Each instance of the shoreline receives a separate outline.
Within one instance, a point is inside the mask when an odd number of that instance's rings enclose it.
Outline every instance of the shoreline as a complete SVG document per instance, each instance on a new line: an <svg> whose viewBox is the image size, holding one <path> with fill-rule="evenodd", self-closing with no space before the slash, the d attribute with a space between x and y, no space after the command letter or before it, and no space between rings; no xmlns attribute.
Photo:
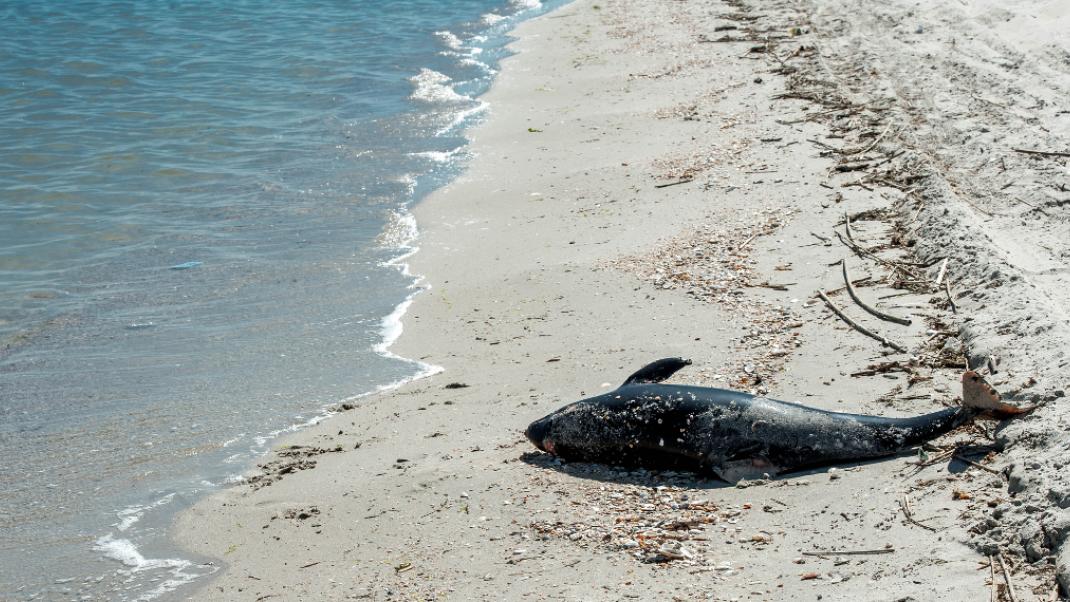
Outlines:
<svg viewBox="0 0 1070 602"><path fill-rule="evenodd" d="M832 179L836 158L814 153L808 139L880 149L884 136L849 140L830 136L827 124L795 120L804 105L773 102L786 86L766 61L739 61L739 45L700 41L716 18L688 4L627 1L604 7L590 0L577 0L514 29L513 50L486 96L490 117L470 131L472 159L463 174L413 208L422 238L409 264L430 286L410 299L403 330L388 352L444 371L368 397L326 420L278 441L275 458L264 458L262 477L203 499L176 521L176 540L197 555L219 558L227 567L184 597L192 599L342 598L505 599L662 598L858 599L869 595L969 601L989 594L963 515L1004 490L1003 479L951 461L913 468L904 458L810 471L738 488L694 476L554 462L532 450L520 433L530 420L610 385L653 358L680 355L696 362L677 378L691 384L738 388L827 409L890 415L920 414L952 401L959 372L935 368L917 383L909 369L860 380L858 371L904 359L832 318L812 292L823 288L852 313L835 263L848 252L830 242L845 213L855 214L855 234L875 245L896 235L887 195ZM679 516L682 500L705 521L684 538L689 553L676 562L651 562L631 516ZM923 318L892 337L925 355L934 320L947 319L948 311L916 291L895 308ZM867 299L899 294L853 256ZM938 443L990 441L993 432L981 427ZM1044 586L1048 572L1017 574L1018 588ZM856 316L859 321L885 332L888 324ZM854 550L892 550L855 559Z"/></svg>
<svg viewBox="0 0 1070 602"><path fill-rule="evenodd" d="M192 567L165 535L177 510L241 477L286 434L322 419L328 409L380 384L378 393L431 370L415 363L394 362L372 352L382 329L388 345L396 335L393 322L412 301L404 266L382 267L405 259L404 231L383 233L392 213L433 189L463 162L463 133L483 106L475 98L488 86L512 24L542 9L502 4L443 4L406 14L406 29L394 27L395 10L373 11L342 29L334 25L351 17L344 6L299 14L303 32L326 30L303 38L281 11L218 14L258 25L234 43L251 51L267 85L236 92L244 84L226 80L227 71L241 65L210 60L234 45L210 36L193 52L212 64L200 72L205 113L166 112L152 119L161 128L136 132L120 126L79 155L81 170L51 169L49 160L26 166L36 183L16 193L11 210L61 184L84 201L57 212L43 204L22 238L49 251L22 263L14 240L15 277L30 294L34 267L63 268L50 287L30 295L7 317L17 336L0 343L9 414L10 484L4 543L8 551L0 598L148 596L213 567ZM52 99L52 113L31 102L15 113L38 115L43 136L62 114L97 110L76 100L93 85L87 80L63 80L70 68L58 46L53 58L25 84L71 92ZM180 102L182 95L167 94L182 75L159 64L115 62L106 38L86 41L100 74L137 74L140 98ZM214 112L228 99L252 108L261 97L279 111L241 113L265 132L290 118L287 141L257 145L253 128L238 135L226 111ZM145 169L109 171L115 194L102 196L77 184L100 179L107 149L120 138L138 147L122 161ZM172 151L192 143L196 153L147 153L168 125L177 133L192 121L222 134L210 140L173 140ZM85 6L17 23L12 41L84 20ZM165 42L181 44L200 34L169 26L167 16L143 22ZM421 67L434 67L427 75L459 93L441 103ZM375 52L378 34L395 41L400 54ZM280 35L296 52L282 55L271 52L271 37ZM77 127L69 132L71 148L98 136ZM354 56L359 64L342 79L330 77L330 65L351 65ZM122 204L127 195L147 200L173 197L174 203ZM71 227L72 238L47 235L59 222ZM61 264L71 240L85 248ZM95 21L103 32L123 19ZM200 153L221 151L210 166ZM57 574L34 572L40 566L57 567ZM115 108L116 97L96 109ZM365 93L387 79L386 89ZM185 167L167 170L173 158ZM126 187L143 176L145 185ZM110 216L93 218L103 207Z"/></svg>

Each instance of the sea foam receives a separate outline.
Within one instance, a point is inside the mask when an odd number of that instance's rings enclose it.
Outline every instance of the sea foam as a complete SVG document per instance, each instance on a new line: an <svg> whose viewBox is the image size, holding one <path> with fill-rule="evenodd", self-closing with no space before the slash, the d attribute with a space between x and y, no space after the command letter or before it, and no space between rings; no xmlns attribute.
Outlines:
<svg viewBox="0 0 1070 602"><path fill-rule="evenodd" d="M467 122L471 118L484 112L490 107L489 103L480 100L476 106L457 112L451 121L435 133L436 136L443 136L452 132Z"/></svg>
<svg viewBox="0 0 1070 602"><path fill-rule="evenodd" d="M428 103L456 103L469 101L473 100L465 95L458 93L449 85L452 81L450 77L428 68L422 68L420 73L409 79L416 86L410 97L411 99Z"/></svg>
<svg viewBox="0 0 1070 602"><path fill-rule="evenodd" d="M511 0L510 4L519 11L538 9L542 7L542 3L538 0Z"/></svg>
<svg viewBox="0 0 1070 602"><path fill-rule="evenodd" d="M461 50L463 47L463 43L461 39L450 31L437 31L433 34L440 39L446 46L454 50Z"/></svg>
<svg viewBox="0 0 1070 602"><path fill-rule="evenodd" d="M409 156L427 159L435 163L444 164L451 162L456 156L464 152L463 146L458 148L450 151L429 151L409 153Z"/></svg>
<svg viewBox="0 0 1070 602"><path fill-rule="evenodd" d="M109 534L96 540L93 549L103 554L105 557L119 562L127 568L119 571L128 575L155 570L166 570L170 575L153 589L138 596L137 600L151 600L192 581L199 576L192 562L182 559L147 559L129 539L116 538ZM211 572L217 570L212 567Z"/></svg>

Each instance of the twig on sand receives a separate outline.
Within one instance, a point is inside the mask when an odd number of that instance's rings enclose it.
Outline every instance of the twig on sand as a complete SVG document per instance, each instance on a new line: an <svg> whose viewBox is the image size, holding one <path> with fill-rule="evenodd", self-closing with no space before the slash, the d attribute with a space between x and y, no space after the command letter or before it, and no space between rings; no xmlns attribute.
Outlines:
<svg viewBox="0 0 1070 602"><path fill-rule="evenodd" d="M944 258L941 264L937 277L935 281L936 286L939 286L941 284L946 273L947 268L949 259L948 258Z"/></svg>
<svg viewBox="0 0 1070 602"><path fill-rule="evenodd" d="M850 374L851 377L856 377L873 376L879 374L884 374L892 372L905 372L910 373L912 370L910 366L898 361L890 361L871 365L864 369Z"/></svg>
<svg viewBox="0 0 1070 602"><path fill-rule="evenodd" d="M742 250L746 248L751 242L761 234L761 232L750 235L743 243L739 245L738 250Z"/></svg>
<svg viewBox="0 0 1070 602"><path fill-rule="evenodd" d="M922 523L914 518L910 505L909 500L904 493L900 500L900 506L907 521L913 524L933 532L939 531L936 528Z"/></svg>
<svg viewBox="0 0 1070 602"><path fill-rule="evenodd" d="M1014 148L1013 151L1025 154L1043 156L1070 157L1070 152L1058 151L1047 151L1015 148Z"/></svg>
<svg viewBox="0 0 1070 602"><path fill-rule="evenodd" d="M890 122L883 132L868 146L861 150L852 150L844 151L844 154L865 154L877 146L891 130L892 124Z"/></svg>
<svg viewBox="0 0 1070 602"><path fill-rule="evenodd" d="M743 42L748 42L753 41L746 38L734 37L726 34L719 38L713 39L701 35L697 41L699 43L720 43Z"/></svg>
<svg viewBox="0 0 1070 602"><path fill-rule="evenodd" d="M892 269L901 269L901 266L891 261L881 258L871 251L863 247L836 230L836 235L843 244L852 250L862 258L867 258Z"/></svg>
<svg viewBox="0 0 1070 602"><path fill-rule="evenodd" d="M822 142L815 139L807 139L807 141L815 145L823 148L829 151L836 153L843 153L842 149L832 146Z"/></svg>
<svg viewBox="0 0 1070 602"><path fill-rule="evenodd" d="M836 236L842 243L853 251L860 257L864 259L869 259L895 272L907 276L910 282L922 283L926 283L930 282L928 278L924 278L913 271L910 267L915 267L922 266L923 264L885 259L877 255L873 250L865 248L854 241L849 239L842 233L835 229Z"/></svg>
<svg viewBox="0 0 1070 602"><path fill-rule="evenodd" d="M906 462L909 464L919 467L919 469L931 466L942 462L953 456L954 452L937 448L938 453L935 454L924 461Z"/></svg>
<svg viewBox="0 0 1070 602"><path fill-rule="evenodd" d="M693 181L693 177L672 182L660 184L655 185L654 188L658 189L688 183Z"/></svg>
<svg viewBox="0 0 1070 602"><path fill-rule="evenodd" d="M795 283L786 283L782 284L765 282L749 285L755 287L766 288L779 291L789 291L788 287L797 284Z"/></svg>
<svg viewBox="0 0 1070 602"><path fill-rule="evenodd" d="M856 555L874 555L894 553L896 548L882 548L878 549L856 550L839 550L817 551L808 552L806 551L801 552L801 555L806 556L818 557Z"/></svg>
<svg viewBox="0 0 1070 602"><path fill-rule="evenodd" d="M855 243L852 230L851 225L851 221L849 215L845 210L844 214L846 237L853 242Z"/></svg>
<svg viewBox="0 0 1070 602"><path fill-rule="evenodd" d="M1012 197L1012 199L1023 204L1030 207L1034 210L1044 213L1042 209L1039 207L1026 201L1025 201L1018 197Z"/></svg>
<svg viewBox="0 0 1070 602"><path fill-rule="evenodd" d="M816 233L812 231L809 233L816 238L824 243L829 243L831 242L829 238Z"/></svg>
<svg viewBox="0 0 1070 602"><path fill-rule="evenodd" d="M1017 602L1017 599L1011 577L1005 563L1002 551L998 551L997 557L1007 586L1007 592L1011 601L1012 602Z"/></svg>
<svg viewBox="0 0 1070 602"><path fill-rule="evenodd" d="M957 306L953 300L949 281L944 281L944 287L946 295L953 313L957 313Z"/></svg>
<svg viewBox="0 0 1070 602"><path fill-rule="evenodd" d="M990 602L997 602L998 595L997 594L997 588L995 570L995 561L993 556L989 554L990 582L991 589L990 594Z"/></svg>
<svg viewBox="0 0 1070 602"><path fill-rule="evenodd" d="M1002 475L1004 474L1002 472L993 468L968 459L963 457L959 455L954 455L953 458L974 467L979 468L993 474Z"/></svg>
<svg viewBox="0 0 1070 602"><path fill-rule="evenodd" d="M850 279L846 262L846 257L841 262L843 275L847 290L850 296L859 306L872 315L880 319L904 325L909 325L913 322L907 318L903 318L883 312L865 303L859 298L852 284Z"/></svg>
<svg viewBox="0 0 1070 602"><path fill-rule="evenodd" d="M819 290L818 294L830 309L840 318L857 331L878 341L884 345L892 348L899 352L906 353L908 349L898 344L865 328L844 314L827 296L823 290Z"/></svg>

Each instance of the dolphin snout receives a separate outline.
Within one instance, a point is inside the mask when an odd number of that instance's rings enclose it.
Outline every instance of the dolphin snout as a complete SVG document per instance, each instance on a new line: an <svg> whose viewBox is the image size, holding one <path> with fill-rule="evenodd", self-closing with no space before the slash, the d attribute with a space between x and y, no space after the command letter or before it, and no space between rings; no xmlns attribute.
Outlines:
<svg viewBox="0 0 1070 602"><path fill-rule="evenodd" d="M532 422L525 431L527 438L539 449L543 451L547 451L545 442L550 432L551 421L546 417Z"/></svg>

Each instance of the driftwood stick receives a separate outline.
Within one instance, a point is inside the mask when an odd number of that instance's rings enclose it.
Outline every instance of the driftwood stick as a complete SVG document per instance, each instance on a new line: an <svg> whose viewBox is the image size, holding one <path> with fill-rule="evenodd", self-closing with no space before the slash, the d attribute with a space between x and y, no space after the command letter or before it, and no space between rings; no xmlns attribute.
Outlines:
<svg viewBox="0 0 1070 602"><path fill-rule="evenodd" d="M944 258L939 269L937 277L935 281L936 286L939 286L941 284L946 273L947 268L949 259L948 258Z"/></svg>
<svg viewBox="0 0 1070 602"><path fill-rule="evenodd" d="M887 260L877 255L872 251L860 245L844 236L841 232L835 230L836 237L846 246L852 250L860 257L866 259L870 259L882 265L895 272L899 272L906 275L919 282L929 282L927 278L923 280L906 266L912 265L905 262Z"/></svg>
<svg viewBox="0 0 1070 602"><path fill-rule="evenodd" d="M884 345L903 353L907 353L908 349L896 343L865 328L850 318L828 298L823 290L819 290L818 294L830 309L840 318L857 331L878 341Z"/></svg>
<svg viewBox="0 0 1070 602"><path fill-rule="evenodd" d="M853 555L874 555L894 553L895 548L879 548L881 549L858 550L840 550L818 551L804 551L800 554L804 556L821 557L842 555L840 556Z"/></svg>
<svg viewBox="0 0 1070 602"><path fill-rule="evenodd" d="M883 312L863 302L859 297L852 284L850 279L846 262L846 257L841 261L843 276L846 284L846 288L850 296L859 306L872 315L880 319L904 325L909 325L913 322L907 318L903 318Z"/></svg>
<svg viewBox="0 0 1070 602"><path fill-rule="evenodd" d="M894 269L897 266L892 262L884 259L878 256L870 250L863 247L836 230L836 235L844 245L852 250L861 257L871 259L878 263Z"/></svg>
<svg viewBox="0 0 1070 602"><path fill-rule="evenodd" d="M1043 156L1070 157L1070 152L1056 151L1048 151L1013 148L1014 151L1025 154Z"/></svg>
<svg viewBox="0 0 1070 602"><path fill-rule="evenodd" d="M694 178L686 178L688 179L683 179L676 181L668 183L658 184L653 187L659 189L687 183L692 182Z"/></svg>
<svg viewBox="0 0 1070 602"><path fill-rule="evenodd" d="M1007 592L1011 601L1012 602L1017 602L1017 599L1011 577L1004 561L1002 551L999 551L997 556L1007 587Z"/></svg>

